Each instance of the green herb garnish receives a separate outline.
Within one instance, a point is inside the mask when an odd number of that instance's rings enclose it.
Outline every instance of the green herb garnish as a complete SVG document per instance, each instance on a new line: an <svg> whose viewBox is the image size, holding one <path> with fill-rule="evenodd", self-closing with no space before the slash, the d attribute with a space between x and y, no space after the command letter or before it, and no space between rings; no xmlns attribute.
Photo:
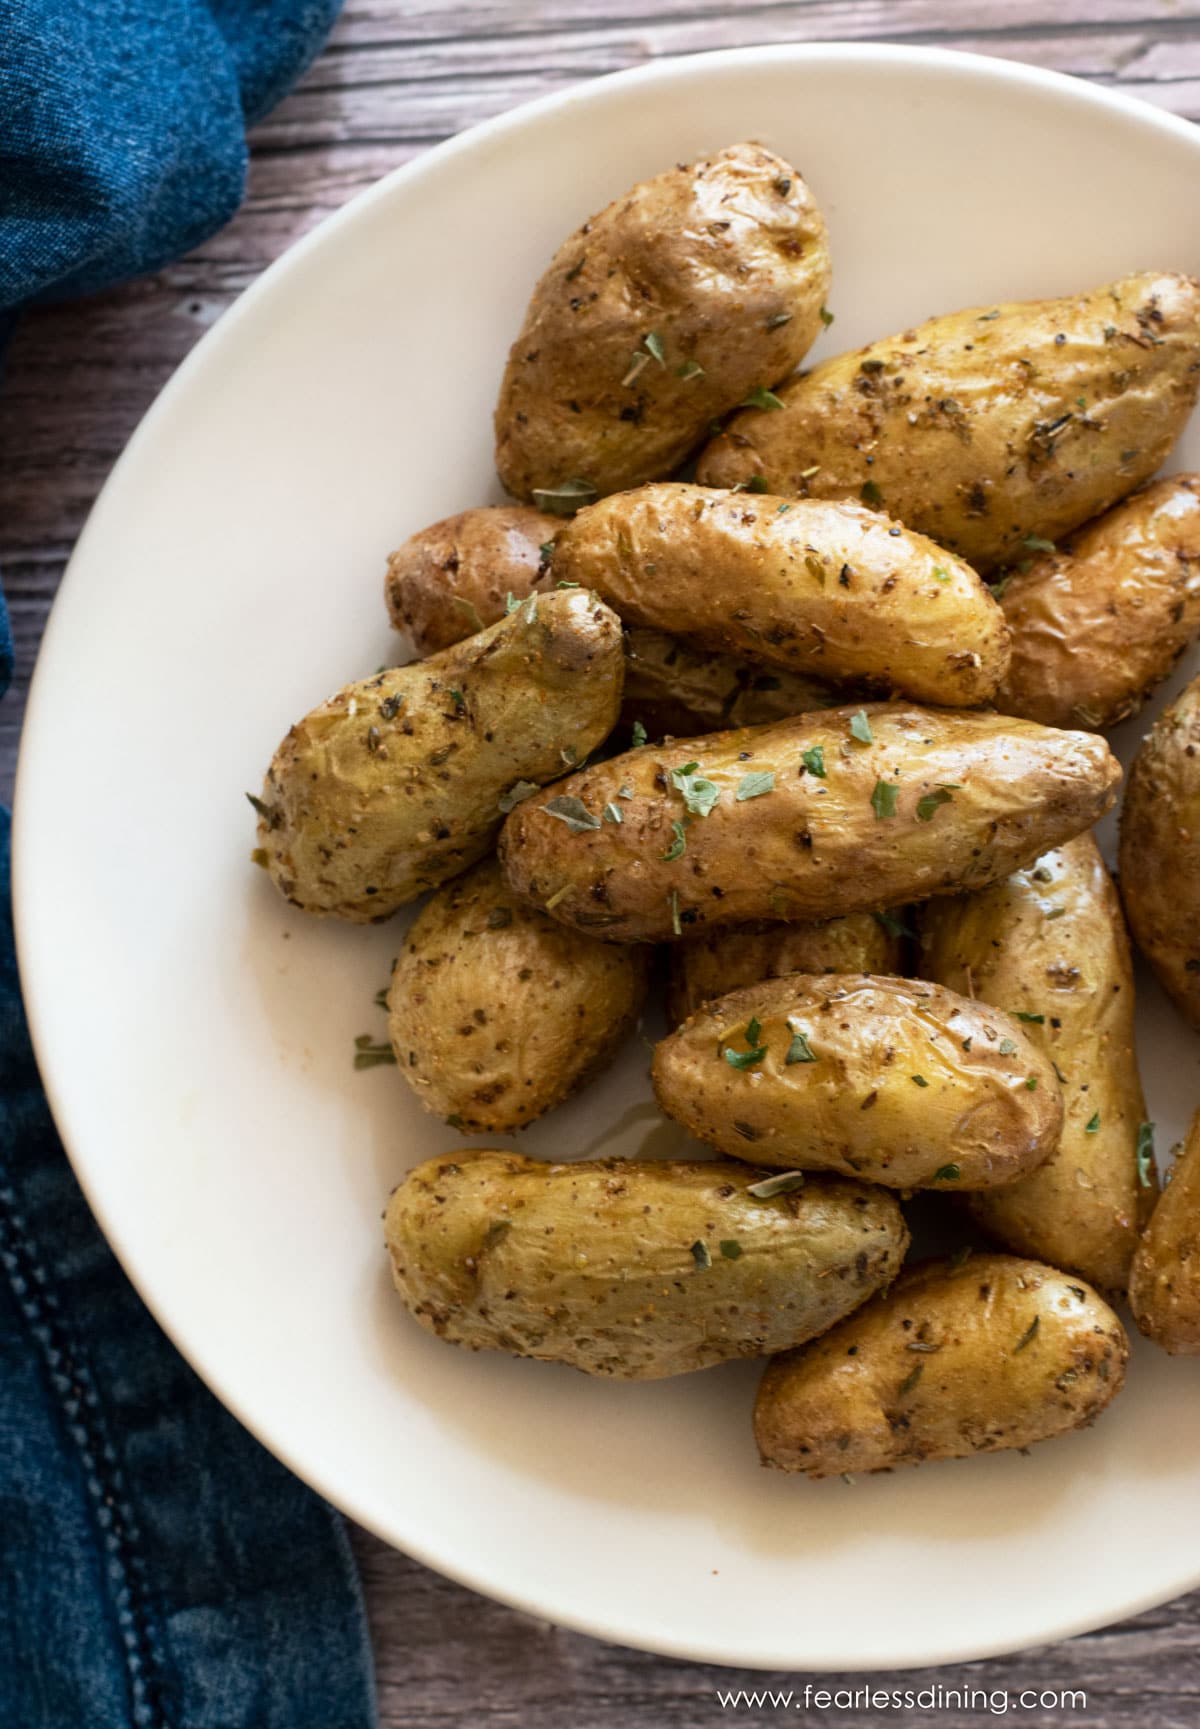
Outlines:
<svg viewBox="0 0 1200 1729"><path fill-rule="evenodd" d="M871 803L877 821L889 819L896 816L899 789L898 785L877 779L871 799Z"/></svg>
<svg viewBox="0 0 1200 1729"><path fill-rule="evenodd" d="M696 1240L691 1246L690 1252L698 1268L709 1269L712 1265L712 1258L707 1246L702 1240Z"/></svg>
<svg viewBox="0 0 1200 1729"><path fill-rule="evenodd" d="M623 824L623 814L619 807L614 803L610 802L605 806L603 814L604 819L615 824Z"/></svg>
<svg viewBox="0 0 1200 1729"><path fill-rule="evenodd" d="M740 1258L743 1252L740 1244L736 1239L720 1240L719 1246L721 1255L726 1259L733 1260Z"/></svg>
<svg viewBox="0 0 1200 1729"><path fill-rule="evenodd" d="M1016 1042L1010 1038L1004 1038L998 1047L1000 1055L1005 1056L1015 1054L1018 1048Z"/></svg>
<svg viewBox="0 0 1200 1729"><path fill-rule="evenodd" d="M753 408L764 411L773 411L782 409L785 405L775 393L763 386L756 386L738 406L745 408Z"/></svg>
<svg viewBox="0 0 1200 1729"><path fill-rule="evenodd" d="M700 765L694 761L677 770L671 770L671 782L682 795L685 807L690 814L700 817L706 817L719 800L720 790L718 786L698 772Z"/></svg>
<svg viewBox="0 0 1200 1729"><path fill-rule="evenodd" d="M1093 1115L1087 1124L1085 1129L1085 1133L1090 1134L1094 1134L1098 1132L1101 1125L1101 1115L1098 1110Z"/></svg>
<svg viewBox="0 0 1200 1729"><path fill-rule="evenodd" d="M647 742L647 732L642 722L635 719L631 727L631 742L633 748L642 748Z"/></svg>
<svg viewBox="0 0 1200 1729"><path fill-rule="evenodd" d="M702 377L706 374L704 368L693 359L689 359L676 368L676 376L686 381L696 377Z"/></svg>
<svg viewBox="0 0 1200 1729"><path fill-rule="evenodd" d="M520 780L498 798L498 807L501 812L507 814L518 804L540 790L538 783Z"/></svg>
<svg viewBox="0 0 1200 1729"><path fill-rule="evenodd" d="M820 309L819 314L822 324L827 328L832 325L835 320L835 316L826 306L822 305Z"/></svg>
<svg viewBox="0 0 1200 1729"><path fill-rule="evenodd" d="M661 857L664 862L672 862L682 856L686 849L686 837L684 823L676 819L671 825L674 836L673 841Z"/></svg>
<svg viewBox="0 0 1200 1729"><path fill-rule="evenodd" d="M550 514L570 518L581 508L594 502L598 497L598 490L591 482L581 478L572 478L560 482L553 486L533 489L532 498L535 505Z"/></svg>
<svg viewBox="0 0 1200 1729"><path fill-rule="evenodd" d="M1053 541L1034 535L1030 535L1024 539L1023 544L1027 549L1038 552L1053 553L1058 549Z"/></svg>
<svg viewBox="0 0 1200 1729"><path fill-rule="evenodd" d="M791 322L793 314L789 312L780 312L768 318L766 322L766 329L769 331L782 327Z"/></svg>
<svg viewBox="0 0 1200 1729"><path fill-rule="evenodd" d="M793 1035L785 1057L785 1066L801 1063L812 1063L818 1060L817 1055L812 1049L805 1032L795 1027L790 1021L786 1024Z"/></svg>
<svg viewBox="0 0 1200 1729"><path fill-rule="evenodd" d="M869 479L863 485L860 491L860 499L869 506L878 508L883 502L883 496L879 487L873 479Z"/></svg>
<svg viewBox="0 0 1200 1729"><path fill-rule="evenodd" d="M934 1181L955 1181L961 1178L961 1168L957 1163L951 1162L939 1168L934 1174Z"/></svg>
<svg viewBox="0 0 1200 1729"><path fill-rule="evenodd" d="M850 718L849 729L852 737L862 743L869 744L874 742L873 735L869 720L864 710L860 709Z"/></svg>
<svg viewBox="0 0 1200 1729"><path fill-rule="evenodd" d="M1038 1333L1040 1324L1040 1317L1036 1315L1013 1349L1013 1354L1017 1354L1026 1348Z"/></svg>
<svg viewBox="0 0 1200 1729"><path fill-rule="evenodd" d="M563 822L571 833L579 833L591 830L598 830L601 826L601 819L591 813L578 797L571 795L559 795L540 808L546 813Z"/></svg>
<svg viewBox="0 0 1200 1729"><path fill-rule="evenodd" d="M952 793L947 787L939 786L919 800L916 807L916 814L919 821L926 822L931 821L938 808L947 803L952 802Z"/></svg>
<svg viewBox="0 0 1200 1729"><path fill-rule="evenodd" d="M921 1088L928 1088L930 1083L927 1078L920 1074L913 1074L910 1078L914 1084Z"/></svg>
<svg viewBox="0 0 1200 1729"><path fill-rule="evenodd" d="M1024 1011L1016 1011L1014 1018L1021 1022L1032 1024L1044 1024L1046 1016L1042 1013L1036 1013Z"/></svg>
<svg viewBox="0 0 1200 1729"><path fill-rule="evenodd" d="M1151 1171L1154 1159L1154 1138L1155 1124L1151 1122L1141 1122L1138 1127L1136 1149L1137 1176L1140 1186L1147 1189L1152 1187Z"/></svg>
<svg viewBox="0 0 1200 1729"><path fill-rule="evenodd" d="M396 1065L396 1055L390 1043L375 1043L369 1033L358 1036L354 1041L355 1051L353 1066L357 1071L385 1065Z"/></svg>
<svg viewBox="0 0 1200 1729"><path fill-rule="evenodd" d="M742 776L735 795L735 802L743 802L760 797L770 792L774 788L775 778L773 771L755 771Z"/></svg>
<svg viewBox="0 0 1200 1729"><path fill-rule="evenodd" d="M768 1199L797 1190L803 1186L806 1180L805 1172L800 1171L792 1171L771 1176L748 1186L746 1193L756 1199Z"/></svg>
<svg viewBox="0 0 1200 1729"><path fill-rule="evenodd" d="M819 745L810 748L802 753L801 759L807 771L818 778L826 778L826 772L823 747Z"/></svg>
<svg viewBox="0 0 1200 1729"><path fill-rule="evenodd" d="M269 830L277 829L281 825L282 819L277 808L268 804L262 799L250 793L245 793L246 797L258 816L265 822Z"/></svg>

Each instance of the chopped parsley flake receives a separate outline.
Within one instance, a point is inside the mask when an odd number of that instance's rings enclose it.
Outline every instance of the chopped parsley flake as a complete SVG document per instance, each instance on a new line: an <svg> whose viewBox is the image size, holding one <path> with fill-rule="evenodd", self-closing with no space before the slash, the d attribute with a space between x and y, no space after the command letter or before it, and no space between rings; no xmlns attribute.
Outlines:
<svg viewBox="0 0 1200 1729"><path fill-rule="evenodd" d="M770 792L774 788L775 778L773 771L754 771L743 776L739 783L735 796L735 802L743 802L760 797Z"/></svg>
<svg viewBox="0 0 1200 1729"><path fill-rule="evenodd" d="M896 816L899 790L898 785L877 779L871 799L871 803L877 821L890 819Z"/></svg>

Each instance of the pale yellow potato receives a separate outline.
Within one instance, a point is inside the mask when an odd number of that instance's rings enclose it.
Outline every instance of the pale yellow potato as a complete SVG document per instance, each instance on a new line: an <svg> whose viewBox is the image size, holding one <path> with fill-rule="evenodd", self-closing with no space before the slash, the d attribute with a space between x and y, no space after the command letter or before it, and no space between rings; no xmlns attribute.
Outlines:
<svg viewBox="0 0 1200 1729"><path fill-rule="evenodd" d="M1137 712L1152 691L1167 678L1182 652L1200 633L1200 475L1186 475L1155 481L1083 528L1054 551L1043 550L1005 582L1001 603L1012 632L1012 658L996 703L999 709L1050 725L1107 728Z"/></svg>
<svg viewBox="0 0 1200 1729"><path fill-rule="evenodd" d="M1057 731L1009 717L878 703L830 710L766 726L634 750L576 773L551 792L534 795L511 814L501 836L501 858L517 892L565 922L618 941L666 941L756 920L819 921L986 885L1091 826L1112 804L1121 769L1096 734ZM707 817L689 812L681 784L692 787L704 777L719 796Z"/></svg>
<svg viewBox="0 0 1200 1729"><path fill-rule="evenodd" d="M661 483L608 497L582 511L561 532L554 551L554 574L595 590L628 622L825 681L853 684L949 707L972 707L993 698L1008 666L1008 632L1002 610L972 568L930 541L860 504L722 492L678 483Z"/></svg>
<svg viewBox="0 0 1200 1729"><path fill-rule="evenodd" d="M1065 1113L1059 1145L1046 1162L1019 1182L969 1198L971 1214L1005 1247L1081 1275L1104 1291L1124 1291L1140 1226L1152 1205L1157 1184L1152 1161L1138 1159L1139 1131L1147 1115L1135 1049L1133 974L1128 940L1117 894L1092 836L1082 835L1015 874L973 895L932 901L923 910L919 969L924 977L1020 1016L1030 1042L1052 1060L1061 1079Z"/></svg>
<svg viewBox="0 0 1200 1729"><path fill-rule="evenodd" d="M898 1205L885 1191L838 1179L817 1178L769 1197L751 1194L766 1173L732 1161L681 1163L615 1160L551 1165L501 1151L468 1151L424 1162L393 1192L384 1219L394 1284L409 1311L422 1326L452 1344L568 1364L593 1375L634 1380L656 1379L763 1354L812 1338L836 1323L897 1274L910 1238Z"/></svg>
<svg viewBox="0 0 1200 1729"><path fill-rule="evenodd" d="M1200 680L1193 680L1173 705L1164 711L1143 741L1132 766L1121 814L1119 864L1121 894L1135 943L1150 962L1161 985L1193 1027L1200 1031Z"/></svg>
<svg viewBox="0 0 1200 1729"><path fill-rule="evenodd" d="M604 604L579 590L530 597L515 613L439 655L348 685L293 727L275 754L256 805L259 816L257 856L288 900L307 911L362 922L376 921L465 869L490 850L510 800L552 779L603 741L616 721L622 691L623 659L620 622Z"/></svg>
<svg viewBox="0 0 1200 1729"><path fill-rule="evenodd" d="M933 984L890 976L794 974L741 987L707 1004L656 1047L651 1073L659 1105L698 1139L722 1151L773 1168L834 1171L895 1188L984 1189L1016 1180L1043 1163L1056 1148L1064 1114L1061 1093L1052 1065L1011 1017Z"/></svg>
<svg viewBox="0 0 1200 1729"><path fill-rule="evenodd" d="M962 1264L930 1263L907 1270L889 1291L806 1348L774 1359L764 1374L755 1406L754 1430L763 1464L814 1478L880 1470L1031 1445L1090 1424L1123 1386L1129 1346L1121 1321L1089 1286L1038 1262L997 1254L975 1254Z"/></svg>
<svg viewBox="0 0 1200 1729"><path fill-rule="evenodd" d="M399 1070L426 1109L448 1119L465 1132L511 1133L561 1103L609 1061L638 1017L646 993L652 950L604 943L570 930L512 895L495 860L488 859L437 891L410 927L394 969L388 997L388 1030Z"/></svg>
<svg viewBox="0 0 1200 1729"><path fill-rule="evenodd" d="M782 411L741 413L702 455L697 476L706 485L729 486L761 477L770 492L825 498L862 497L969 560L980 571L1019 559L1030 536L1056 541L1148 480L1169 453L1191 410L1200 384L1200 285L1186 275L1145 272L1065 298L977 307L942 317L835 358L781 388Z"/></svg>
<svg viewBox="0 0 1200 1729"><path fill-rule="evenodd" d="M437 653L504 617L509 595L516 599L553 587L548 550L562 521L525 505L500 505L471 508L420 530L389 556L384 596L393 627L409 635L419 656Z"/></svg>
<svg viewBox="0 0 1200 1729"><path fill-rule="evenodd" d="M626 630L626 667L622 722L627 727L639 721L652 738L668 735L684 737L726 728L761 724L844 702L845 698L820 681L777 667L767 668L723 653L697 648L664 632L634 626Z"/></svg>
<svg viewBox="0 0 1200 1729"><path fill-rule="evenodd" d="M1176 1155L1166 1183L1135 1252L1129 1278L1129 1303L1138 1329L1172 1355L1200 1355L1200 1112L1190 1124L1186 1141Z"/></svg>
<svg viewBox="0 0 1200 1729"><path fill-rule="evenodd" d="M677 166L635 186L566 239L537 285L510 354L495 415L496 461L501 481L514 496L565 514L588 498L669 474L703 438L711 420L791 373L818 335L831 272L824 219L805 183L790 165L756 143L738 143L694 164Z"/></svg>
<svg viewBox="0 0 1200 1729"><path fill-rule="evenodd" d="M903 943L894 919L891 931L881 918L865 911L821 923L795 924L766 923L714 931L671 948L667 1016L670 1025L679 1025L708 1002L742 986L792 974L857 973L890 974L902 971Z"/></svg>

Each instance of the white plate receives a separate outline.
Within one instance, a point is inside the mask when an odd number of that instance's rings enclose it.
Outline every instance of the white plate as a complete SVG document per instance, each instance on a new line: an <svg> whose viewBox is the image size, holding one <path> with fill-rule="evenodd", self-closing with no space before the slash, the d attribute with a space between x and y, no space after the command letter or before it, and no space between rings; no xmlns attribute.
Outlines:
<svg viewBox="0 0 1200 1729"><path fill-rule="evenodd" d="M1001 62L921 50L824 46L702 56L584 85L447 143L357 199L268 272L195 350L135 435L91 516L51 618L31 697L19 778L16 862L20 956L37 1049L56 1116L93 1209L152 1309L215 1392L289 1465L364 1525L450 1576L548 1618L629 1645L731 1664L810 1669L887 1667L966 1659L1084 1630L1188 1589L1200 1580L1200 1367L1138 1348L1127 1391L1096 1429L1037 1450L817 1486L758 1469L748 1421L756 1370L738 1366L656 1385L604 1385L555 1367L461 1354L420 1332L389 1293L379 1210L406 1166L457 1141L415 1107L395 1071L351 1072L353 1037L385 1026L371 997L386 980L401 928L346 929L292 914L247 859L254 835L246 801L286 724L350 677L366 674L392 650L380 592L384 553L423 523L496 494L489 418L506 349L533 283L562 235L637 178L747 135L766 141L803 169L830 217L836 276L824 353L976 301L1068 291L1144 267L1200 270L1200 136L1183 123L1088 86ZM537 1154L679 1146L649 1108L644 1046L634 1040L615 1071L522 1140ZM1148 989L1142 1053L1163 1147L1200 1097L1198 1044ZM1200 433L1194 424L1175 464L1200 468Z"/></svg>

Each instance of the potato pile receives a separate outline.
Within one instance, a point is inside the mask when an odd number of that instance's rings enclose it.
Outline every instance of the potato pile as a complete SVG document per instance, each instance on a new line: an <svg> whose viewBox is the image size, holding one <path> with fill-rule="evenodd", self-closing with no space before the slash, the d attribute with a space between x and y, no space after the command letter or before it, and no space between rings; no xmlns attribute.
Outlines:
<svg viewBox="0 0 1200 1729"><path fill-rule="evenodd" d="M637 185L567 238L535 288L505 371L495 418L497 471L515 503L471 508L412 537L388 559L386 606L420 658L351 683L292 727L266 773L254 857L292 904L319 915L375 922L428 895L404 937L387 997L390 1054L421 1105L463 1134L507 1136L555 1108L609 1062L665 974L668 1029L650 1064L657 1105L716 1155L691 1161L535 1159L492 1147L447 1152L413 1169L391 1196L384 1229L396 1290L420 1325L458 1345L566 1363L598 1376L651 1380L745 1357L769 1358L752 1421L763 1463L816 1478L1025 1446L1092 1422L1122 1386L1130 1347L1112 1303L1127 1295L1138 1328L1171 1352L1200 1354L1200 1113L1161 1200L1135 1047L1131 933L1186 1018L1200 1031L1200 679L1159 720L1137 758L1121 820L1122 903L1091 836L1121 778L1101 731L1135 712L1200 632L1200 475L1152 479L1181 432L1200 389L1200 283L1150 271L1064 298L960 310L798 372L829 314L829 243L821 209L797 169L758 144L742 143ZM908 1200L920 1190L957 1250L909 1265Z"/></svg>

